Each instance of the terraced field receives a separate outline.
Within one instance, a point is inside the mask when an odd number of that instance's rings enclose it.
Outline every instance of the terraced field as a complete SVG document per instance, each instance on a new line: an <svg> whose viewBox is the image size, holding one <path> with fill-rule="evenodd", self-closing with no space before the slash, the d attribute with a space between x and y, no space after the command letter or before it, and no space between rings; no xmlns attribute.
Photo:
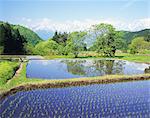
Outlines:
<svg viewBox="0 0 150 118"><path fill-rule="evenodd" d="M13 95L9 96L1 101L0 102L0 117L4 118L7 117L24 118L22 117L43 118L78 118L76 117L84 118L89 117L87 118L102 117L117 117L121 118L126 117L135 117L150 118L150 95L149 90L150 80L144 80L146 81L129 82L110 84L99 84L84 86L76 87L60 88L56 88L36 90L29 91L23 92L19 92Z"/></svg>
<svg viewBox="0 0 150 118"><path fill-rule="evenodd" d="M26 72L27 78L31 78L50 79L64 79L75 78L90 77L108 75L115 75L113 74L122 75L135 75L142 74L146 73L146 69L149 70L150 64L141 63L137 63L123 60L116 60L108 58L109 59L62 59L44 60L30 60L27 65Z"/></svg>

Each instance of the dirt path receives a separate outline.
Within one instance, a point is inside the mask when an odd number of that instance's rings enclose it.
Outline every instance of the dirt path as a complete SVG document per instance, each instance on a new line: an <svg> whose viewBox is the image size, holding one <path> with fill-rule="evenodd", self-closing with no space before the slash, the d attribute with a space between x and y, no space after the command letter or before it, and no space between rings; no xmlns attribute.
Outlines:
<svg viewBox="0 0 150 118"><path fill-rule="evenodd" d="M20 76L19 75L23 67L23 63L20 63L18 70L16 71L14 75L11 79L7 81L7 85L13 78Z"/></svg>
<svg viewBox="0 0 150 118"><path fill-rule="evenodd" d="M16 72L14 76L13 75L13 79L14 77L18 77L23 67L23 63L21 63L18 70Z"/></svg>

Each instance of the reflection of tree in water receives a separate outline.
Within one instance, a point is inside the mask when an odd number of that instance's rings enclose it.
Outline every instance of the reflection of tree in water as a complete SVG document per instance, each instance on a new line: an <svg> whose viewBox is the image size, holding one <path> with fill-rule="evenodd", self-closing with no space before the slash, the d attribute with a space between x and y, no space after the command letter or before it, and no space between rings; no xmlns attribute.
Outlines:
<svg viewBox="0 0 150 118"><path fill-rule="evenodd" d="M84 69L85 68L83 64L87 61L85 60L62 60L64 61L61 61L67 65L67 68L68 72L69 72L76 75L86 75L86 73Z"/></svg>
<svg viewBox="0 0 150 118"><path fill-rule="evenodd" d="M94 68L95 66L95 71L97 71L97 73L101 74L99 75L110 74L123 74L123 61L108 60L95 60L93 63Z"/></svg>
<svg viewBox="0 0 150 118"><path fill-rule="evenodd" d="M91 76L96 76L112 74L123 74L123 61L107 60L63 60L62 62L66 64L67 66L67 68L68 72L69 72L76 75Z"/></svg>
<svg viewBox="0 0 150 118"><path fill-rule="evenodd" d="M148 69L147 67L144 71L146 73L150 73L150 65Z"/></svg>

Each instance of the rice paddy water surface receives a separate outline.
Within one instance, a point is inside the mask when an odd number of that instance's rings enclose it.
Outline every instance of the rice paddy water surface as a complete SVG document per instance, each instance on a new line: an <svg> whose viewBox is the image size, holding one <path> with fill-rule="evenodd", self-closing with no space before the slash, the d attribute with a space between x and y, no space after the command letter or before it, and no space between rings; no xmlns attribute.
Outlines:
<svg viewBox="0 0 150 118"><path fill-rule="evenodd" d="M88 118L115 117L122 118L126 117L139 118L150 118L150 87L149 89L150 84L150 80L144 80L146 81L126 82L122 83L106 84L97 84L93 85L63 88L56 88L36 90L29 91L23 92L19 92L13 95L9 96L0 102L0 117L3 118L7 117L20 118L26 117L35 118Z"/></svg>
<svg viewBox="0 0 150 118"><path fill-rule="evenodd" d="M132 75L141 74L145 73L145 69L148 68L149 68L150 64L138 63L120 60L104 59L57 59L53 60L30 60L27 65L27 77L29 78L33 78L52 79L61 79L74 78L87 77L98 76L115 74Z"/></svg>

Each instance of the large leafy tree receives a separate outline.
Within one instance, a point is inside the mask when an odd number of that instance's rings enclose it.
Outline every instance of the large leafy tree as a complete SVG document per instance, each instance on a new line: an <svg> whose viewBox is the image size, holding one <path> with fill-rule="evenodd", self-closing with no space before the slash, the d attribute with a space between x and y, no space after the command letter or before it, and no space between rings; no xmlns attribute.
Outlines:
<svg viewBox="0 0 150 118"><path fill-rule="evenodd" d="M117 49L120 49L123 44L123 42L121 38L121 34L115 30L115 29L112 25L108 24L107 24L101 23L103 24L100 24L92 26L91 31L93 32L92 34L93 36L96 40L94 44L93 43L93 47L96 51L104 56L106 56L110 57L115 56L115 53Z"/></svg>
<svg viewBox="0 0 150 118"><path fill-rule="evenodd" d="M70 32L68 39L66 47L65 47L68 53L69 52L71 53L76 57L74 58L78 57L79 52L84 50L86 46L86 44L84 42L85 37L86 33L87 32L72 32L71 34Z"/></svg>

